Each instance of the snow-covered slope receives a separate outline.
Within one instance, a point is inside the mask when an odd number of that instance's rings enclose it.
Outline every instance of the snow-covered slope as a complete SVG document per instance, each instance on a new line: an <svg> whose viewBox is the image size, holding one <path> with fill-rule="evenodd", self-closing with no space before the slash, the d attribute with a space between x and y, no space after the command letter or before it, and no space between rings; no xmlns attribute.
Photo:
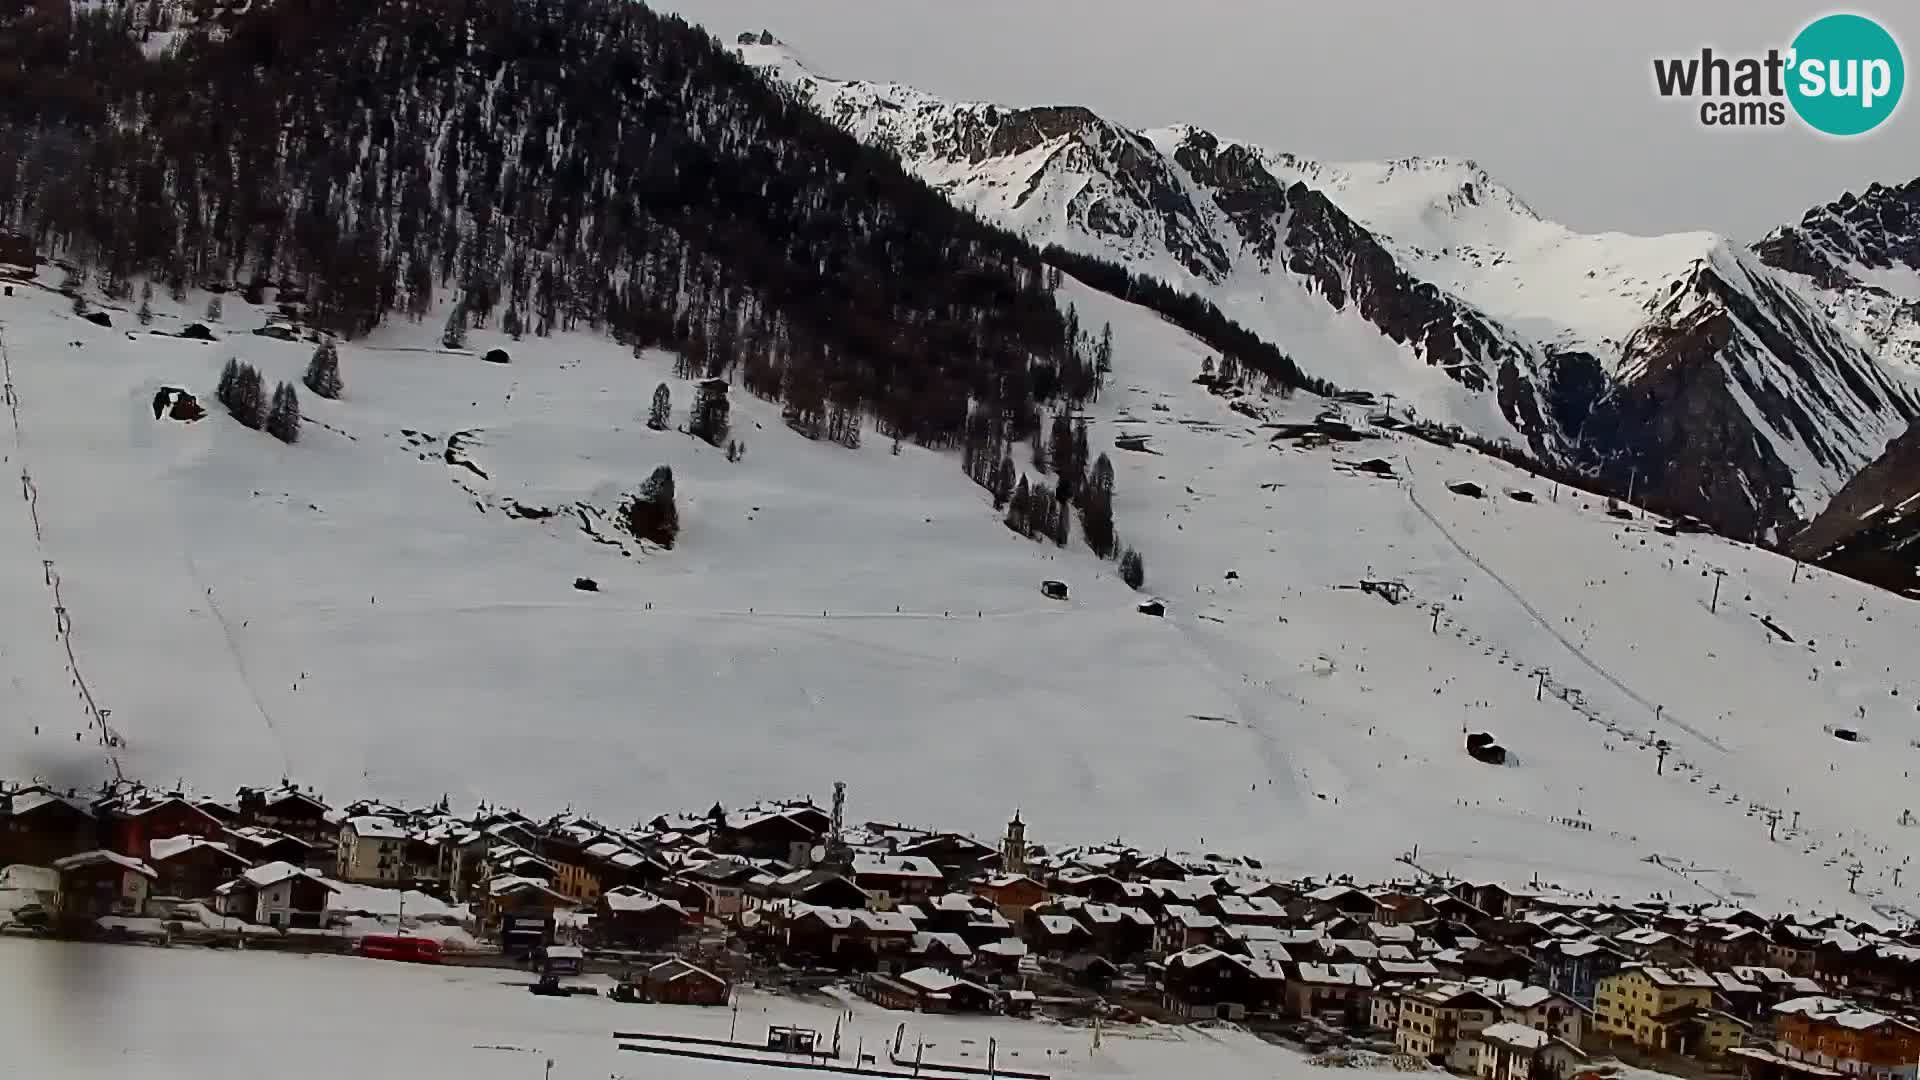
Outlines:
<svg viewBox="0 0 1920 1080"><path fill-rule="evenodd" d="M217 412L191 425L152 416L155 389L180 385L206 398L227 356L258 364L270 381L297 377L311 348L245 334L264 314L229 297L222 341L208 344L90 325L37 287L0 302L0 325L16 407L0 444L34 496L0 503L1 757L69 777L107 770L221 790L289 775L336 798L491 800L626 819L850 783L853 814L992 834L1018 806L1038 839L1246 851L1282 871L1386 876L1411 870L1545 881L1617 895L1741 896L1763 906L1915 909L1914 879L1890 880L1920 838L1900 817L1912 804L1920 691L1907 664L1920 615L1884 593L1711 537L1667 537L1479 456L1394 436L1334 450L1300 450L1256 418L1308 422L1323 402L1221 398L1192 383L1206 350L1161 319L1069 281L1060 298L1115 329L1114 379L1090 413L1095 447L1114 456L1119 532L1147 556L1148 590L1168 599L1168 618L1145 617L1108 562L1013 535L948 455L872 437L857 451L802 439L768 406L735 392L734 429L749 447L744 461L642 422L653 386L669 381L681 420L689 395L666 359L582 335L520 341L506 367L428 348L429 330L403 324L341 349L347 396L313 400L301 443L285 447ZM643 549L611 528L611 509L658 463L675 467L684 532L674 551ZM1492 731L1514 756L1505 768L1466 757L1462 731ZM96 743L66 648L123 746ZM1414 595L1398 606L1352 587L1368 576L1405 581ZM1342 464L1378 456L1403 479L1375 479ZM1769 841L1764 807L1801 816ZM1071 583L1065 604L1039 593L1049 577ZM1844 744L1822 728L1858 727L1868 741ZM1122 433L1146 435L1146 453L1115 449ZM1454 495L1458 480L1481 483L1490 499ZM1854 896L1843 871L1857 860L1865 868ZM1662 772L1652 742L1672 744Z"/></svg>
<svg viewBox="0 0 1920 1080"><path fill-rule="evenodd" d="M1392 395L1425 417L1519 444L1544 458L1596 471L1740 535L1765 536L1803 524L1920 411L1913 389L1886 374L1862 345L1790 290L1754 256L1710 232L1653 237L1580 234L1543 218L1472 161L1435 158L1330 165L1226 139L1191 126L1132 132L1081 108L950 103L910 87L834 79L809 69L792 50L764 35L749 35L738 53L802 101L864 141L885 147L956 203L1040 242L1117 262L1208 298L1237 320L1290 353L1305 371L1345 387ZM1712 435L1692 440L1675 434L1704 428Z"/></svg>

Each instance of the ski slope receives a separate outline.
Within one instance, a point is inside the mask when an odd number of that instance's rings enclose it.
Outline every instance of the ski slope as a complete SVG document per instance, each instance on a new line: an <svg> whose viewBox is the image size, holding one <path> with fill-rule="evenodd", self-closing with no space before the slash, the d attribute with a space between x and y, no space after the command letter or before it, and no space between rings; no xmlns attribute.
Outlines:
<svg viewBox="0 0 1920 1080"><path fill-rule="evenodd" d="M1149 592L1168 599L1168 618L1143 617L1110 563L1013 535L947 454L869 436L860 450L806 441L764 403L735 391L733 418L745 460L642 422L654 385L669 382L680 424L691 396L664 354L640 357L586 334L505 343L510 366L432 348L433 328L402 323L340 350L347 393L338 403L301 395L309 421L296 447L241 428L210 401L220 364L239 355L273 380L297 380L312 347L247 335L265 316L230 297L220 342L200 343L81 322L50 292L24 288L0 307L24 441L7 466L31 471L44 536L36 543L24 499L0 507L1 756L40 771L90 769L222 791L287 775L330 797L512 802L538 814L569 806L621 825L656 813L850 785L852 815L994 835L1017 806L1039 840L1247 852L1281 873L1455 874L1637 898L1658 894L1895 917L1920 905L1904 866L1920 833L1899 823L1915 799L1920 691L1904 662L1920 634L1920 610L1883 594L1714 537L1664 536L1484 458L1396 436L1330 449L1300 450L1192 383L1207 350L1168 323L1068 281L1084 325L1114 324L1114 377L1089 413L1094 444L1113 456L1121 537L1146 555ZM683 533L674 551L644 549L611 525L620 498L662 462L675 468ZM74 694L53 629L43 557L60 573L76 660L125 745L100 747ZM154 421L149 402L158 385L186 386L213 408L202 422ZM1462 729L1491 731L1514 756L1505 768L1467 758ZM1396 606L1351 587L1368 576L1405 581L1413 599ZM1309 420L1325 403L1306 398L1262 403L1275 420ZM1387 458L1398 480L1355 474L1341 462ZM1112 449L1122 433L1148 435L1148 454ZM1047 577L1071 583L1068 603L1040 595ZM1461 479L1485 486L1481 501L1448 490ZM1845 744L1823 728L1857 727L1866 741Z"/></svg>

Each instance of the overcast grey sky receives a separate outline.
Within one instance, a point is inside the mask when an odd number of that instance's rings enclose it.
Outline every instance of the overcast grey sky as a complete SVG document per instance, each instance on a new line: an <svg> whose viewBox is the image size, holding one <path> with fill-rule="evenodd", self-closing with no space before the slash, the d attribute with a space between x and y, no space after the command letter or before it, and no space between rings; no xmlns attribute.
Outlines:
<svg viewBox="0 0 1920 1080"><path fill-rule="evenodd" d="M908 82L946 97L1024 105L1079 103L1134 128L1186 122L1276 149L1329 160L1372 159L1418 154L1473 157L1543 214L1581 229L1651 233L1707 227L1747 241L1821 203L1872 182L1903 183L1920 175L1920 123L1911 91L1894 117L1875 132L1849 141L1823 139L1799 127L1716 130L1700 126L1696 104L1657 98L1650 73L1653 57L1697 55L1701 46L1755 53L1786 44L1806 21L1836 8L1806 0L1039 0L655 0L728 40L744 29L770 29L826 75ZM1878 18L1901 40L1909 67L1920 60L1920 5L1877 0L1877 5L1845 8Z"/></svg>

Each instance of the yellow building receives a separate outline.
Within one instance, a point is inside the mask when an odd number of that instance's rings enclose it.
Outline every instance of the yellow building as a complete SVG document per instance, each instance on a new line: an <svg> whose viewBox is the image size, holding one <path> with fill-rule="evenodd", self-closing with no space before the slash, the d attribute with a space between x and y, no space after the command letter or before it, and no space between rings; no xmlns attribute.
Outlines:
<svg viewBox="0 0 1920 1080"><path fill-rule="evenodd" d="M1627 1039L1644 1048L1715 1058L1739 1043L1745 1032L1745 1024L1713 1008L1716 983L1709 974L1694 968L1648 966L1628 967L1598 983L1594 1006L1594 1026L1602 1034Z"/></svg>
<svg viewBox="0 0 1920 1080"><path fill-rule="evenodd" d="M553 859L557 872L553 887L557 892L586 906L591 906L602 894L602 882L594 868L562 858Z"/></svg>

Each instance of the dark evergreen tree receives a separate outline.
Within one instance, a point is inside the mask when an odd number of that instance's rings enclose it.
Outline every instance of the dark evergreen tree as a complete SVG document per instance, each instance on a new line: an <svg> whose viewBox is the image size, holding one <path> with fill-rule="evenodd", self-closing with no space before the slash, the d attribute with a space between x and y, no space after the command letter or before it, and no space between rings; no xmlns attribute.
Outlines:
<svg viewBox="0 0 1920 1080"><path fill-rule="evenodd" d="M1031 505L1031 491L1027 478L1021 476L1012 495L1009 499L1005 521L1008 527L1025 536L1032 536L1032 526L1030 517Z"/></svg>
<svg viewBox="0 0 1920 1080"><path fill-rule="evenodd" d="M312 356L303 378L304 385L317 396L331 400L339 398L344 389L339 370L338 349L332 341L325 341L318 346Z"/></svg>
<svg viewBox="0 0 1920 1080"><path fill-rule="evenodd" d="M468 314L463 304L456 303L450 309L443 331L441 342L444 349L457 351L466 349L467 344Z"/></svg>
<svg viewBox="0 0 1920 1080"><path fill-rule="evenodd" d="M298 441L302 421L297 393L291 385L284 382L277 384L272 394L271 405L264 422L266 432L286 444L292 444Z"/></svg>
<svg viewBox="0 0 1920 1080"><path fill-rule="evenodd" d="M216 400L230 407L233 391L238 377L239 361L235 358L230 358L223 367L216 389Z"/></svg>
<svg viewBox="0 0 1920 1080"><path fill-rule="evenodd" d="M1145 578L1143 557L1134 549L1128 546L1122 553L1119 560L1119 570L1122 580L1131 588L1137 591L1143 586Z"/></svg>
<svg viewBox="0 0 1920 1080"><path fill-rule="evenodd" d="M221 380L221 392L216 396L235 419L245 426L257 430L263 426L267 412L267 399L262 378L258 370L248 364L229 360L228 371L224 371Z"/></svg>
<svg viewBox="0 0 1920 1080"><path fill-rule="evenodd" d="M141 326L149 326L153 323L154 315L151 304L153 296L153 289L150 281L143 284L139 308L136 315L137 320Z"/></svg>
<svg viewBox="0 0 1920 1080"><path fill-rule="evenodd" d="M637 494L629 499L622 509L623 522L630 533L637 538L668 548L673 548L679 531L674 476L670 466L660 465L652 472Z"/></svg>
<svg viewBox="0 0 1920 1080"><path fill-rule="evenodd" d="M205 310L205 318L211 322L219 322L223 317L224 307L222 295L215 294L209 297Z"/></svg>
<svg viewBox="0 0 1920 1080"><path fill-rule="evenodd" d="M667 430L671 422L671 393L667 384L663 381L655 388L647 422L649 428L656 431Z"/></svg>
<svg viewBox="0 0 1920 1080"><path fill-rule="evenodd" d="M1114 477L1112 466L1104 452L1096 459L1081 499L1082 532L1090 549L1101 558L1111 557L1115 551L1116 540L1114 528L1112 504Z"/></svg>
<svg viewBox="0 0 1920 1080"><path fill-rule="evenodd" d="M994 469L992 483L993 505L996 510L1004 509L1008 504L1013 494L1016 480L1016 471L1010 456L1000 458L1000 464Z"/></svg>
<svg viewBox="0 0 1920 1080"><path fill-rule="evenodd" d="M729 388L723 379L707 378L697 384L695 400L691 412L689 433L716 447L723 445L728 435L730 405L727 394Z"/></svg>

